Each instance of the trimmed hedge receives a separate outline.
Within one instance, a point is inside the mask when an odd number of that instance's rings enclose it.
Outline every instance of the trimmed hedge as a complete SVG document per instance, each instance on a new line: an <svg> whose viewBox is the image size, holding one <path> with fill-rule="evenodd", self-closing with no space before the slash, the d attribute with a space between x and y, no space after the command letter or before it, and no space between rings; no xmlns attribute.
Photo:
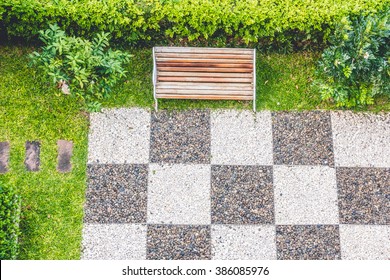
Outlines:
<svg viewBox="0 0 390 280"><path fill-rule="evenodd" d="M5 30L9 38L21 38L25 40L35 40L39 30L46 29L49 23L57 23L69 34L78 36L83 35L89 37L100 31L110 32L115 42L125 44L158 44L177 43L185 44L190 41L194 41L222 45L248 45L265 44L271 42L299 42L322 43L328 36L336 23L342 16L355 15L361 12L372 13L390 4L390 0L323 0L319 1L307 0L153 0L44 0L3 0L0 4L0 17Z"/></svg>
<svg viewBox="0 0 390 280"><path fill-rule="evenodd" d="M20 231L19 232L20 210L20 197L14 192L13 188L7 187L0 185L0 260L11 259L16 259L18 251L18 238Z"/></svg>

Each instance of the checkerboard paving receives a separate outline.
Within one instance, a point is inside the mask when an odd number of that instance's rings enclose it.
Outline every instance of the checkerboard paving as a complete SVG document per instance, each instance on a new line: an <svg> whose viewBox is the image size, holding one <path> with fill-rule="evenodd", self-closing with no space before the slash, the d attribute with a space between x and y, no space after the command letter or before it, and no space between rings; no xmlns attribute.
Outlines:
<svg viewBox="0 0 390 280"><path fill-rule="evenodd" d="M105 110L101 113L92 113L89 139L88 174L84 221L82 259L390 259L390 114L371 114L315 111L305 112L257 112L226 110L211 111L207 110L168 111L152 112L138 108Z"/></svg>

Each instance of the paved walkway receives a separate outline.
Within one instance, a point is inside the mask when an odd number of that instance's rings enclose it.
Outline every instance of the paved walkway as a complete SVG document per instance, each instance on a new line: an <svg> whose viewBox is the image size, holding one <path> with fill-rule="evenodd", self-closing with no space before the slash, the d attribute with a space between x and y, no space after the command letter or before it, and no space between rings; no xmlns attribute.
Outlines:
<svg viewBox="0 0 390 280"><path fill-rule="evenodd" d="M92 114L88 158L88 185L85 208L82 258L87 259L390 259L390 114L382 115L355 114L348 112L325 112L279 113L261 112L254 114L248 111L180 111L151 113L142 109L127 109L105 110L101 113Z"/></svg>

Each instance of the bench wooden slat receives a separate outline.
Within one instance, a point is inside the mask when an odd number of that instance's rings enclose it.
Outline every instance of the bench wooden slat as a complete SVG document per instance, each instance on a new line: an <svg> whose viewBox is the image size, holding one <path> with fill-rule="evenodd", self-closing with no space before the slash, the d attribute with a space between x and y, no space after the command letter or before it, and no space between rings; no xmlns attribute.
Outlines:
<svg viewBox="0 0 390 280"><path fill-rule="evenodd" d="M178 59L172 58L158 58L158 56L156 60L158 65L162 63L208 63L213 64L211 63L224 64L231 64L232 62L236 64L248 64L252 65L253 64L253 60L247 59L235 59L233 60L229 59L203 58L182 58Z"/></svg>
<svg viewBox="0 0 390 280"><path fill-rule="evenodd" d="M249 96L229 95L229 92L227 92L226 95L214 95L210 94L206 95L192 95L194 94L188 95L184 95L164 94L156 94L157 99L158 98L173 99L193 99L214 100L253 100L253 96L251 95Z"/></svg>
<svg viewBox="0 0 390 280"><path fill-rule="evenodd" d="M193 89L156 89L156 93L159 94L167 94L188 95L227 95L227 94L240 96L243 95L252 95L254 91L250 90L239 90L215 89L211 90Z"/></svg>
<svg viewBox="0 0 390 280"><path fill-rule="evenodd" d="M251 73L232 73L228 72L224 73L220 73L200 72L169 72L159 71L158 73L159 77L222 77L229 78L227 77L234 78L252 78L253 74Z"/></svg>
<svg viewBox="0 0 390 280"><path fill-rule="evenodd" d="M155 50L155 53L189 53L195 53L222 54L238 54L236 53L253 55L254 51L254 50L249 49L233 48L208 48L186 47L155 47L154 52Z"/></svg>
<svg viewBox="0 0 390 280"><path fill-rule="evenodd" d="M157 85L156 89L192 89L211 90L215 89L220 90L229 90L227 89L236 90L247 90L252 91L254 86L250 83L205 83L183 82L162 82Z"/></svg>
<svg viewBox="0 0 390 280"><path fill-rule="evenodd" d="M239 53L235 54L220 54L200 53L156 53L155 56L158 61L158 59L167 58L193 58L214 59L242 59L253 60L253 54L243 54Z"/></svg>
<svg viewBox="0 0 390 280"><path fill-rule="evenodd" d="M216 68L245 68L252 69L254 65L248 64L228 63L206 63L202 62L200 63L192 62L184 63L186 62L181 63L173 62L161 62L156 64L159 67L202 67L209 68L209 67Z"/></svg>
<svg viewBox="0 0 390 280"><path fill-rule="evenodd" d="M206 72L221 73L225 72L234 73L251 73L254 71L250 68L228 68L220 67L216 68L198 67L160 67L159 66L158 71L167 71L188 72Z"/></svg>
<svg viewBox="0 0 390 280"><path fill-rule="evenodd" d="M162 76L158 77L158 82L166 81L167 82L212 82L227 83L231 82L240 83L251 83L253 79L249 78L240 78L220 77L215 77L217 78L211 77L167 77Z"/></svg>

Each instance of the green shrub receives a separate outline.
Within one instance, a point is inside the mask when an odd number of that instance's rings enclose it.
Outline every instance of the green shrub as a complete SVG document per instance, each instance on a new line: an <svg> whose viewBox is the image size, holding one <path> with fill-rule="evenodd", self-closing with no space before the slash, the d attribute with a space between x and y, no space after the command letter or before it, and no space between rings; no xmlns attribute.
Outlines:
<svg viewBox="0 0 390 280"><path fill-rule="evenodd" d="M0 185L0 260L11 259L16 259L18 251L18 237L20 233L19 229L20 213L20 198L15 192L13 188Z"/></svg>
<svg viewBox="0 0 390 280"><path fill-rule="evenodd" d="M359 16L351 20L345 19L340 22L331 41L333 45L324 51L318 66L318 74L319 78L316 83L322 94L322 98L327 100L331 99L340 107L354 107L360 105L372 104L374 95L386 94L390 96L390 24L389 20L390 12L390 8L382 13L374 16Z"/></svg>
<svg viewBox="0 0 390 280"><path fill-rule="evenodd" d="M268 44L284 44L304 47L309 44L322 44L333 29L336 22L344 16L355 15L363 11L367 13L373 13L389 4L390 0L324 0L320 1L306 0L157 0L72 0L3 0L0 4L0 11L3 10L3 19L4 25L10 38L23 38L29 40L36 38L38 31L46 28L48 23L56 23L70 35L81 36L90 36L102 31L111 33L114 42L129 45L181 44L196 43L223 45L239 45L264 46Z"/></svg>
<svg viewBox="0 0 390 280"><path fill-rule="evenodd" d="M88 105L98 111L99 106L96 103L96 99L100 99L108 96L113 85L126 74L122 64L129 61L130 55L124 52L117 50L115 51L109 48L109 34L103 32L99 34L91 41L86 40L78 37L67 36L57 25L50 25L50 28L44 31L39 31L40 38L44 44L40 53L34 51L30 56L33 65L36 66L44 72L47 77L50 77L51 81L66 94L74 94L86 100Z"/></svg>

